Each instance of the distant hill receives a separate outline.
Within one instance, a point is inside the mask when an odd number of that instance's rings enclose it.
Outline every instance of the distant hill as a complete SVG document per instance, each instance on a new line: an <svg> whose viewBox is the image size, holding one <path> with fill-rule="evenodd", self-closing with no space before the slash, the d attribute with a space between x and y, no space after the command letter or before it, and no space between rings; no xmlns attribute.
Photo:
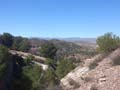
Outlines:
<svg viewBox="0 0 120 90"><path fill-rule="evenodd" d="M72 38L45 38L45 40L50 40L55 39L63 41L70 42L74 43L78 45L87 47L96 48L96 38L80 38L74 37Z"/></svg>
<svg viewBox="0 0 120 90"><path fill-rule="evenodd" d="M95 48L96 48L96 38L60 38L59 40L67 41L68 42L72 42L76 44L82 46L86 47L90 48L88 47Z"/></svg>

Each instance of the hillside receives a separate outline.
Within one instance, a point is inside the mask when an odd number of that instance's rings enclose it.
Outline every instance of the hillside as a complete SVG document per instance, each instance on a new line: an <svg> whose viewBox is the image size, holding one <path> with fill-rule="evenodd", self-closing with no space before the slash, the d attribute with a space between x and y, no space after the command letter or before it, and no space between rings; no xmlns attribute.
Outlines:
<svg viewBox="0 0 120 90"><path fill-rule="evenodd" d="M41 54L39 52L39 48L40 48L42 44L48 42L48 41L53 43L56 47L58 49L57 54L57 58L62 58L68 56L66 57L70 56L74 56L80 59L82 59L87 58L96 54L94 47L88 46L91 44L87 44L87 46L86 46L83 44L80 45L79 43L79 45L73 42L68 42L63 40L53 39L45 39L31 38L30 41L32 46L31 51L31 53L36 54Z"/></svg>
<svg viewBox="0 0 120 90"><path fill-rule="evenodd" d="M61 80L61 85L63 86L64 90L120 90L120 86L119 88L120 82L120 60L119 62L120 56L120 48L119 48L113 52L109 55L105 57L104 57L100 55L97 56L87 60L86 61L87 65L86 63L83 67L78 67L67 75L67 76L62 79ZM91 69L90 66L90 65L92 62L97 63L95 67ZM88 61L91 61L89 64Z"/></svg>
<svg viewBox="0 0 120 90"><path fill-rule="evenodd" d="M1 63L0 67L1 71L1 78L0 82L1 84L2 82L4 86L3 87L0 83L0 87L7 88L13 90L18 90L18 87L20 87L19 90L73 90L120 90L119 86L120 80L119 82L120 62L120 50L119 46L120 44L120 38L111 33L108 33L103 36L102 36L97 39L97 44L100 46L96 49L95 45L93 48L87 41L88 44L86 45L83 44L79 45L73 42L69 42L61 40L54 39L50 40L39 39L35 38L32 39L20 37L15 37L8 33L3 33L5 34L1 35L0 41L0 57ZM98 55L96 51L100 53ZM22 83L25 82L24 84ZM4 90L6 89L1 89Z"/></svg>

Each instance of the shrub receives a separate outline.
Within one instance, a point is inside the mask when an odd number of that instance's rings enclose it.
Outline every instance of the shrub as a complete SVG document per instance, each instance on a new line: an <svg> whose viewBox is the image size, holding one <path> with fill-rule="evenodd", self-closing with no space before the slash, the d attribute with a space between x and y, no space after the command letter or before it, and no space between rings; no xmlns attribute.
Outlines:
<svg viewBox="0 0 120 90"><path fill-rule="evenodd" d="M96 41L99 46L99 50L102 52L110 52L116 49L120 46L120 38L114 34L110 33L107 33L102 36L98 37L97 41Z"/></svg>
<svg viewBox="0 0 120 90"><path fill-rule="evenodd" d="M56 73L60 79L62 78L69 73L69 72L75 68L75 66L71 60L61 60L57 67Z"/></svg>
<svg viewBox="0 0 120 90"><path fill-rule="evenodd" d="M98 89L96 85L92 85L90 89L91 90L98 90Z"/></svg>
<svg viewBox="0 0 120 90"><path fill-rule="evenodd" d="M98 62L94 61L91 63L90 63L88 67L90 68L88 69L94 69L98 66Z"/></svg>

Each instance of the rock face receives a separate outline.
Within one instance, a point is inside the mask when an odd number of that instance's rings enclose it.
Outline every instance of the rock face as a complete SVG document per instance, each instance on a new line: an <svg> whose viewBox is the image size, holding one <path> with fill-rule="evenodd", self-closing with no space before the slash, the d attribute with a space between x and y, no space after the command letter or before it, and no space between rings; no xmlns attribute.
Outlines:
<svg viewBox="0 0 120 90"><path fill-rule="evenodd" d="M61 79L62 85L61 83L62 87L64 87L65 90L72 90L76 88L77 87L79 87L79 85L78 85L80 81L79 81L84 74L88 71L89 71L89 68L87 67L77 67L77 68L68 74L65 78Z"/></svg>
<svg viewBox="0 0 120 90"><path fill-rule="evenodd" d="M25 59L26 58L30 55L31 55L36 59L33 61L32 62L42 67L42 68L45 72L48 68L48 65L44 64L44 63L46 59L46 58L35 55L33 55L30 53L21 52L21 51L10 50L9 52L14 55L16 55L16 54L20 56Z"/></svg>
<svg viewBox="0 0 120 90"><path fill-rule="evenodd" d="M95 57L90 60L90 59L87 61L87 59L84 67L80 67L80 66L75 69L62 79L61 80L61 85L64 89L65 90L120 90L120 65L116 64L117 65L113 65L113 64L115 60L119 60L118 62L120 62L120 52L120 48L118 49L113 52L108 56L107 57L102 59L102 58L99 57L100 55L96 59ZM100 61L96 63L98 64L94 69L90 69L88 65L92 63L88 63L88 61L96 62L94 61L96 60ZM102 60L98 60L98 58L100 59Z"/></svg>

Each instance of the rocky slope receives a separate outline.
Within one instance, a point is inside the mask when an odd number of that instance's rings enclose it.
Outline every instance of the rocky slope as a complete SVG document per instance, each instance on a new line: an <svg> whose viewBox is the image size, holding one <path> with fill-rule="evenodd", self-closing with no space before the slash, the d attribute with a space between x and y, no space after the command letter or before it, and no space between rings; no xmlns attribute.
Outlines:
<svg viewBox="0 0 120 90"><path fill-rule="evenodd" d="M101 55L95 56L94 58L86 60L86 61L83 67L78 67L67 75L67 76L62 79L61 80L61 85L64 89L65 90L120 90L120 85L119 87L120 83L120 48L116 50L109 55L105 57ZM95 67L94 68L90 68L91 65L95 65Z"/></svg>
<svg viewBox="0 0 120 90"><path fill-rule="evenodd" d="M31 61L34 63L42 67L43 70L47 70L48 68L48 64L47 66L44 62L46 61L46 58L35 55L34 55L30 53L20 52L22 51L9 50L9 51L12 55L16 55L16 54L25 59L26 58L31 55L34 57L34 61Z"/></svg>

